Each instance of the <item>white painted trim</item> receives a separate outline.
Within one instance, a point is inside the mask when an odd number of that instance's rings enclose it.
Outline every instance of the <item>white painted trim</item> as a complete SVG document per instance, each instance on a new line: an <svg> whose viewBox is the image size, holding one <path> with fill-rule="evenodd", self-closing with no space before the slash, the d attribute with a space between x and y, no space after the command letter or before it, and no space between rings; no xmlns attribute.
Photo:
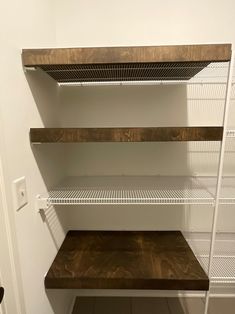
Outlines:
<svg viewBox="0 0 235 314"><path fill-rule="evenodd" d="M10 260L10 264L12 276L13 281L14 293L17 309L17 314L23 314L22 309L21 311L22 307L21 303L24 301L20 299L18 288L18 282L16 270L16 265L15 265L13 249L12 245L12 241L11 230L10 226L8 213L5 186L3 174L3 168L2 164L1 155L0 156L0 189L1 197L0 199L2 199L0 207L2 207L4 220L7 236L7 242L9 252Z"/></svg>
<svg viewBox="0 0 235 314"><path fill-rule="evenodd" d="M201 298L205 297L205 291L183 291L171 290L173 291L167 290L127 290L116 290L110 289L110 291L102 289L77 289L71 290L65 289L73 295L73 300L71 303L71 312L73 308L77 297L144 297L148 298L157 297L165 297L169 298L174 297L185 298L189 297L190 298ZM209 297L218 298L235 298L235 292L229 292L225 293L219 292L211 292ZM58 289L54 289L55 291Z"/></svg>
<svg viewBox="0 0 235 314"><path fill-rule="evenodd" d="M10 223L9 211L7 201L6 187L4 178L3 163L4 158L2 152L4 152L3 142L1 139L0 144L0 191L1 195L0 200L0 208L2 208L2 212L4 221L7 238L7 243L10 261L11 274L12 276L13 292L17 310L17 313L13 314L25 314L26 312L25 307L24 298L20 297L19 291L22 290L21 297L23 294L23 287L21 279L21 274L18 274L17 271L19 272L19 269L17 270L15 258L15 255L13 247L13 243L12 228L14 228ZM1 111L0 113L0 122L1 120ZM6 314L8 314L7 310L5 308ZM1 130L1 131L3 135L3 130ZM15 247L17 244L15 242ZM11 314L13 313L8 313Z"/></svg>
<svg viewBox="0 0 235 314"><path fill-rule="evenodd" d="M70 305L69 307L68 314L72 314L75 303L77 297L75 296L74 295L73 300Z"/></svg>

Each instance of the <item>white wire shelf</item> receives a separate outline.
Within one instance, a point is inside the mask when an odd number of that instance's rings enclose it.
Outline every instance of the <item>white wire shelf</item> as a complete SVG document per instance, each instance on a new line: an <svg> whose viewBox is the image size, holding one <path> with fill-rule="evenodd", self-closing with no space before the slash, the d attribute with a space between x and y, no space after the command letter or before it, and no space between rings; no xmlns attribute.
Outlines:
<svg viewBox="0 0 235 314"><path fill-rule="evenodd" d="M25 69L29 71L40 69L45 72L57 81L60 86L80 86L119 85L150 85L193 84L227 84L227 75L229 62L189 62L154 63L145 63L143 64L139 63L125 64L106 64L100 65L96 64L88 65L78 65L59 64L26 66Z"/></svg>
<svg viewBox="0 0 235 314"><path fill-rule="evenodd" d="M235 285L235 233L217 233L215 241L215 247L210 282L216 285L220 284L224 285ZM208 268L209 254L211 237L211 233L200 233L192 232L185 235L188 243L200 262L207 274Z"/></svg>
<svg viewBox="0 0 235 314"><path fill-rule="evenodd" d="M214 194L203 186L200 182L197 177L183 177L179 176L175 177L165 176L110 176L84 177L69 177L62 182L59 186L49 191L48 195L40 197L40 201L46 201L47 206L52 205L99 204L213 204L214 200Z"/></svg>
<svg viewBox="0 0 235 314"><path fill-rule="evenodd" d="M235 204L235 177L231 176L229 177L223 177L222 180L221 190L220 197L220 204L222 205L231 204ZM216 184L216 177L198 177L199 182L204 186L211 192L209 193L214 193Z"/></svg>
<svg viewBox="0 0 235 314"><path fill-rule="evenodd" d="M109 204L113 205L118 204L163 204L167 205L182 204L214 204L216 185L216 177L201 177L193 176L191 177L177 176L90 176L82 176L78 177L68 177L56 187L49 191L47 195L42 195L38 198L40 203L40 209L52 205L62 205ZM220 204L235 204L235 177L224 177L222 180L222 185L220 199Z"/></svg>
<svg viewBox="0 0 235 314"><path fill-rule="evenodd" d="M225 284L235 284L235 255L215 255L213 258L212 267L212 271L210 281L213 283L220 284L218 283ZM205 270L209 269L208 268L208 264L209 258L207 255L202 255L204 256L199 256L198 258Z"/></svg>
<svg viewBox="0 0 235 314"><path fill-rule="evenodd" d="M59 85L83 86L110 85L158 85L164 84L168 85L175 84L227 84L228 62L196 63L179 63L174 63L146 64L142 65L138 64L134 65L117 65L113 66L107 65L103 67L98 66L95 68L91 67L71 66L60 67L48 66L41 66L42 70L46 71L51 76L58 81Z"/></svg>
<svg viewBox="0 0 235 314"><path fill-rule="evenodd" d="M231 129L226 131L226 136L229 138L234 138L235 136L235 129Z"/></svg>

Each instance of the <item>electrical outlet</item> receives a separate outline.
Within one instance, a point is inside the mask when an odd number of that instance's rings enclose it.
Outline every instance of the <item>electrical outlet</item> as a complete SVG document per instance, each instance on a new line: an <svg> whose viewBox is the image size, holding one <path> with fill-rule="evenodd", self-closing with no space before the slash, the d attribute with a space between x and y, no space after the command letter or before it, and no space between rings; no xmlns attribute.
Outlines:
<svg viewBox="0 0 235 314"><path fill-rule="evenodd" d="M20 209L28 203L26 185L26 180L24 176L13 181L13 194L16 211Z"/></svg>

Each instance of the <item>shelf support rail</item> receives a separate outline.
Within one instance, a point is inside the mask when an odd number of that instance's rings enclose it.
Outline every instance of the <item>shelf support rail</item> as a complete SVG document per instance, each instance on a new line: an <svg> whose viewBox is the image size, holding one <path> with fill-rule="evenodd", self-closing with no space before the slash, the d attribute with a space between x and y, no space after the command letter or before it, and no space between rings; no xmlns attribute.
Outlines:
<svg viewBox="0 0 235 314"><path fill-rule="evenodd" d="M217 173L217 179L216 188L215 203L213 215L212 226L210 246L209 258L208 267L208 275L209 279L211 278L213 258L214 253L215 241L217 225L219 205L219 199L220 195L222 178L224 158L225 147L227 134L227 127L229 108L231 94L234 60L235 55L232 49L231 59L229 62L228 72L227 77L227 81L225 97L224 111L223 118L223 133L221 145L220 150L219 161ZM206 298L205 303L204 314L207 314L208 310L210 291L210 286L209 289L206 293Z"/></svg>

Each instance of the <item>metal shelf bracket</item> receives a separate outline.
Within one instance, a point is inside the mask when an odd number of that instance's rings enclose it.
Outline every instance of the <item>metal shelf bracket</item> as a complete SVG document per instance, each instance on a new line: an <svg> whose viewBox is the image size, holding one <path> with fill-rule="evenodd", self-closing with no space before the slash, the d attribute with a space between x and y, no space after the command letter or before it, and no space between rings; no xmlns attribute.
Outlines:
<svg viewBox="0 0 235 314"><path fill-rule="evenodd" d="M36 209L38 213L40 213L42 209L43 211L49 208L50 206L49 202L48 204L48 199L43 197L40 196L42 195L37 195L36 198Z"/></svg>

